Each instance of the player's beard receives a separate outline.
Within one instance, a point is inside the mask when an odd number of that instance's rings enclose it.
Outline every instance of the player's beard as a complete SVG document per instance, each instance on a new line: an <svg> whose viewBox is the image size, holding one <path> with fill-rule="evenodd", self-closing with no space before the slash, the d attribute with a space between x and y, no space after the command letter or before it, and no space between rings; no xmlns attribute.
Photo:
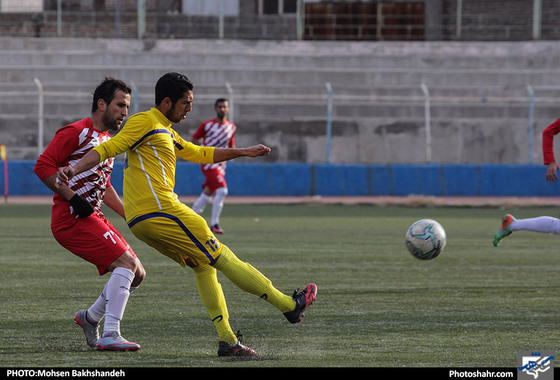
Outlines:
<svg viewBox="0 0 560 380"><path fill-rule="evenodd" d="M164 115L167 119L173 123L178 123L185 119L186 118L186 114L184 117L183 114L179 114L178 116L174 108L173 108L167 112L166 115Z"/></svg>
<svg viewBox="0 0 560 380"><path fill-rule="evenodd" d="M110 118L109 116L105 115L103 117L103 123L108 129L109 130L118 130L121 125L122 125L122 121L117 118Z"/></svg>

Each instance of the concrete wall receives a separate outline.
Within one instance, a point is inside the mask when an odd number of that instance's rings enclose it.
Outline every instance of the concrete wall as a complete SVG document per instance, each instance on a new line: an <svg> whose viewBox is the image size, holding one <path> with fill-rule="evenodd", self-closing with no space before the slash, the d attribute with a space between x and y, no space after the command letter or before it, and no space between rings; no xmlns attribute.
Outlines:
<svg viewBox="0 0 560 380"><path fill-rule="evenodd" d="M436 196L558 196L560 192L560 184L546 182L544 178L545 169L544 165L484 165L424 164L412 165L396 164L392 165L308 164L293 164L269 163L264 158L254 163L229 162L227 170L227 179L230 196L403 196L413 195ZM8 166L10 195L48 195L52 194L33 173L34 161L13 161ZM199 166L191 163L179 162L177 167L176 190L177 195L199 195L203 180ZM117 161L111 180L117 191L122 195L123 161ZM0 164L0 195L4 190L4 167Z"/></svg>
<svg viewBox="0 0 560 380"><path fill-rule="evenodd" d="M42 143L46 145L59 127L88 115L91 107L91 92L104 76L114 76L130 82L139 92L132 109L142 110L153 106L153 88L156 80L164 73L172 70L186 73L196 84L194 111L175 128L187 138L201 122L213 116L213 102L217 96L227 96L226 83L230 83L234 91L234 120L238 125L238 145L265 143L274 148L269 162L318 164L326 161L327 141L327 92L325 84L331 83L334 95L329 162L339 164L376 164L421 163L426 162L425 119L426 112L421 84L426 84L432 97L431 109L432 162L449 164L540 163L540 132L559 115L556 99L560 93L560 45L556 42L336 42L205 40L148 40L0 38L0 143L6 144L10 159L37 159L38 100L34 78L38 78L48 93L45 98L45 133ZM529 84L535 90L534 129L529 129Z"/></svg>

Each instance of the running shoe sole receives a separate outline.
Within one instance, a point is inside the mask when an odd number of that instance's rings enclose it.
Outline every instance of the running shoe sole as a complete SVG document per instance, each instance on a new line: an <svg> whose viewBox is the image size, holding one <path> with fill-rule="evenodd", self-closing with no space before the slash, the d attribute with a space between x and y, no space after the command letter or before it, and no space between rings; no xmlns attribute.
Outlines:
<svg viewBox="0 0 560 380"><path fill-rule="evenodd" d="M96 346L98 350L123 351L136 351L140 349L140 345L128 341L119 335L115 334L110 336L105 337L101 337L97 342Z"/></svg>

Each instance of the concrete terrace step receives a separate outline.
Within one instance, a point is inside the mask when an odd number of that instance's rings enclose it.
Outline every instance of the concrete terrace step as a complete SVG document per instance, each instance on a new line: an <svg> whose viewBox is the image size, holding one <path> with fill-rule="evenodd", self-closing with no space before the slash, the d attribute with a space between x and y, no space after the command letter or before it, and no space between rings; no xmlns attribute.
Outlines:
<svg viewBox="0 0 560 380"><path fill-rule="evenodd" d="M306 67L311 68L332 67L423 68L452 69L465 68L486 69L553 68L559 66L559 46L546 42L506 43L494 44L490 43L432 42L396 42L392 43L352 42L271 41L193 40L158 40L152 41L48 38L44 39L22 39L0 38L0 51L6 51L0 57L0 64L65 64L70 66L84 62L97 65L136 65L140 59L146 64L156 64L170 65L180 58L182 67L188 69L190 65L209 67L220 65L227 67Z"/></svg>
<svg viewBox="0 0 560 380"><path fill-rule="evenodd" d="M506 83L511 87L541 86L550 85L560 86L560 69L489 70L464 69L460 70L423 69L411 70L362 68L358 69L318 68L311 70L296 68L249 68L218 68L217 69L201 68L191 68L187 74L194 83L209 83L220 84L228 82L252 83L265 85L282 84L300 85L302 89L306 86L320 86L328 82L335 86L369 85L373 87L378 86L398 86L404 83L419 85L424 82L429 86L445 85L450 86L477 85L481 87L502 85ZM178 66L139 66L131 67L107 66L102 67L85 65L70 69L66 67L46 67L41 65L9 66L0 66L0 82L21 82L35 77L42 81L79 82L88 82L97 83L105 76L117 77L130 83L145 82L154 82L164 73L170 71L181 71L185 68Z"/></svg>

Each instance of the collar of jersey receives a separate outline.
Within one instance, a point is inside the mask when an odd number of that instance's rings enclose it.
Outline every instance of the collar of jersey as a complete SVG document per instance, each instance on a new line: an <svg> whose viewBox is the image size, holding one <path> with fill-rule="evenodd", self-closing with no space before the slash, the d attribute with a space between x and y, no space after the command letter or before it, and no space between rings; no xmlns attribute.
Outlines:
<svg viewBox="0 0 560 380"><path fill-rule="evenodd" d="M155 115L159 122L168 129L171 127L171 121L164 116L159 109L155 108L151 108L151 112Z"/></svg>

